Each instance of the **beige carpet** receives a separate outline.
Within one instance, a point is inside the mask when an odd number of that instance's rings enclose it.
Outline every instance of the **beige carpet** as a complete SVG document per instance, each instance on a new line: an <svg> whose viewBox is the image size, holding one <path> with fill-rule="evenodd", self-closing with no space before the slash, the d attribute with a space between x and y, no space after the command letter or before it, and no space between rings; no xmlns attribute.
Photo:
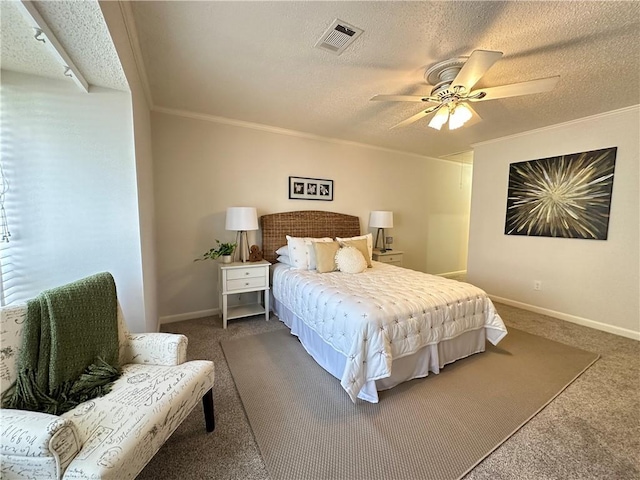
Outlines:
<svg viewBox="0 0 640 480"><path fill-rule="evenodd" d="M272 480L291 479L457 479L464 475L540 410L597 359L597 355L510 328L509 334L498 347L491 347L485 352L446 366L439 375L412 381L380 394L380 404L351 403L337 380L317 365L287 329L222 342L222 347L262 456Z"/></svg>

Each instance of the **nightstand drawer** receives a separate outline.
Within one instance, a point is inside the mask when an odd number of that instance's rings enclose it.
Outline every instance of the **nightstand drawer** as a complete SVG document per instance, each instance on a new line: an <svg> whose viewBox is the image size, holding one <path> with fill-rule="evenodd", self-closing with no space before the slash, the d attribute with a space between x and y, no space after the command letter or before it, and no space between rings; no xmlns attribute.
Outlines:
<svg viewBox="0 0 640 480"><path fill-rule="evenodd" d="M402 262L402 256L400 255L394 256L396 255L386 255L384 256L380 256L377 261L384 263L393 263L397 264Z"/></svg>
<svg viewBox="0 0 640 480"><path fill-rule="evenodd" d="M227 273L227 280L235 280L254 277L265 277L265 268L260 268L251 267L247 268L230 269Z"/></svg>
<svg viewBox="0 0 640 480"><path fill-rule="evenodd" d="M258 277L254 276L250 277L237 279L233 280L229 279L227 282L227 291L229 292L239 290L261 288L266 286L266 280L264 274L264 270L258 270L262 275Z"/></svg>
<svg viewBox="0 0 640 480"><path fill-rule="evenodd" d="M403 266L403 252L395 250L393 251L388 250L384 252L378 250L374 250L372 256L374 260L379 262L393 265L401 267Z"/></svg>

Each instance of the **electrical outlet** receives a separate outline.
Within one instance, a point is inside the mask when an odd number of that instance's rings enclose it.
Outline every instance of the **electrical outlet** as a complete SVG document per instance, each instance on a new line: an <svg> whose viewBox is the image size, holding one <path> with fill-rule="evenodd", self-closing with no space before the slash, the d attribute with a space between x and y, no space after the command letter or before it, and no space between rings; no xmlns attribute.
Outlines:
<svg viewBox="0 0 640 480"><path fill-rule="evenodd" d="M542 289L542 281L538 280L535 280L534 283L533 287L535 291L541 291Z"/></svg>

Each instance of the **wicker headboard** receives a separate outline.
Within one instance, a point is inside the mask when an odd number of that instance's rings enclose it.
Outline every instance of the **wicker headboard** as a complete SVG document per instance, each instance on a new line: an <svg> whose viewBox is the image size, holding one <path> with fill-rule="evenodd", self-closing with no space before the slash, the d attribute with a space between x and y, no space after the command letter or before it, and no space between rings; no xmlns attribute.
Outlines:
<svg viewBox="0 0 640 480"><path fill-rule="evenodd" d="M260 219L262 234L263 257L273 264L276 260L275 251L280 247L287 244L286 235L298 237L311 237L315 238L324 237L350 237L360 235L360 223L359 218L355 216L331 212L310 210L311 211L296 211L263 215Z"/></svg>

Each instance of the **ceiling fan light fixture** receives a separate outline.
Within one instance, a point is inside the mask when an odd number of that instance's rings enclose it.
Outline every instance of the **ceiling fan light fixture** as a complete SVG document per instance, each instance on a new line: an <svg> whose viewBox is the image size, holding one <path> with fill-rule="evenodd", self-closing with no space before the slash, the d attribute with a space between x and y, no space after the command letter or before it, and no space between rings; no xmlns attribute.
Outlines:
<svg viewBox="0 0 640 480"><path fill-rule="evenodd" d="M451 114L449 118L449 129L452 130L459 128L472 118L472 114L470 110L463 104L458 104L455 108Z"/></svg>
<svg viewBox="0 0 640 480"><path fill-rule="evenodd" d="M558 76L474 90L472 89L492 65L502 57L503 53L499 51L474 50L469 57L460 57L440 62L426 70L424 76L427 83L433 87L429 96L417 95L377 95L370 100L413 102L423 102L435 105L419 112L392 127L405 127L435 112L428 126L439 131L448 121L450 130L458 129L471 120L470 126L482 120L472 107L470 102L492 100L546 92L553 89L560 77Z"/></svg>
<svg viewBox="0 0 640 480"><path fill-rule="evenodd" d="M440 130L445 123L446 123L449 118L449 109L446 107L441 107L433 117L428 125L428 126L437 130Z"/></svg>

